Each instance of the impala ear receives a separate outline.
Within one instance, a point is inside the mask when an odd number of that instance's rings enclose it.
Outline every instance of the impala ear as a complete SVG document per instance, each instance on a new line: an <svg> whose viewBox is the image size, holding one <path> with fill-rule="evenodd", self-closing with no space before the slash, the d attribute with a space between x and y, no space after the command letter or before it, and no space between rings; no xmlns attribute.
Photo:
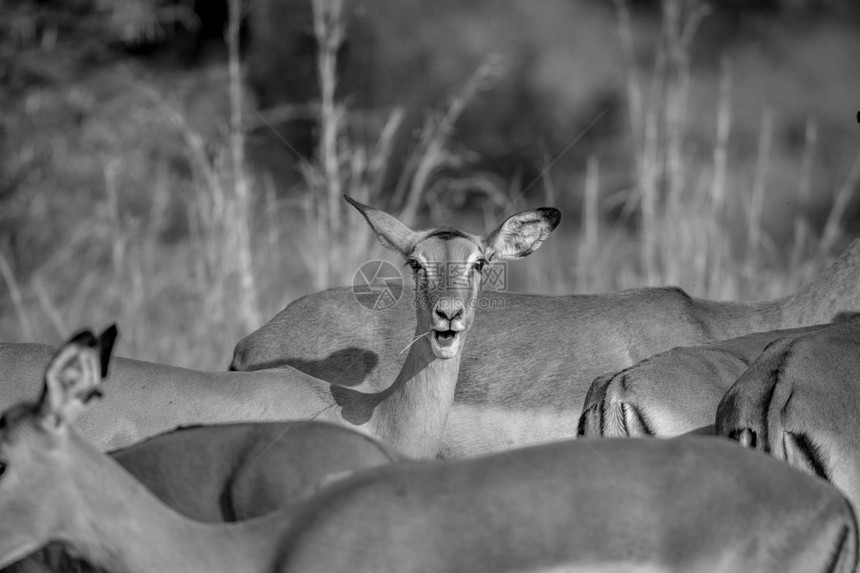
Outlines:
<svg viewBox="0 0 860 573"><path fill-rule="evenodd" d="M110 324L98 337L98 345L100 352L101 379L107 377L109 364L115 342L118 336L118 330L115 324Z"/></svg>
<svg viewBox="0 0 860 573"><path fill-rule="evenodd" d="M344 194L344 199L353 206L362 214L384 247L400 252L403 256L407 256L412 250L417 242L418 234L407 227L394 217L378 209L363 204Z"/></svg>
<svg viewBox="0 0 860 573"><path fill-rule="evenodd" d="M111 325L97 337L89 330L84 330L76 334L59 348L47 367L45 375L45 384L39 404L39 413L44 426L49 429L56 430L71 424L85 408L90 399L101 396L100 384L102 379L107 373L107 367L117 334L116 325Z"/></svg>
<svg viewBox="0 0 860 573"><path fill-rule="evenodd" d="M533 210L526 211L510 217L484 238L489 260L519 259L526 256L537 250L559 223L561 218L561 212L554 208L541 208Z"/></svg>

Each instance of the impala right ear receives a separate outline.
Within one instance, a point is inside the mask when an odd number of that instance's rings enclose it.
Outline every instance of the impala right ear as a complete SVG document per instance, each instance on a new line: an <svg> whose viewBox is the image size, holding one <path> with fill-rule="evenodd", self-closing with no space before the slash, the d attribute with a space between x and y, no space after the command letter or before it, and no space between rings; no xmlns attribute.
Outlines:
<svg viewBox="0 0 860 573"><path fill-rule="evenodd" d="M107 375L107 367L117 334L116 325L111 325L97 337L88 329L76 334L59 348L47 367L45 375L45 384L39 404L39 414L44 427L53 430L60 429L72 423L83 410L91 398L102 396L99 386L103 377Z"/></svg>
<svg viewBox="0 0 860 573"><path fill-rule="evenodd" d="M554 208L539 208L511 216L496 229L487 235L484 240L487 250L488 260L510 260L525 257L537 250L559 223L561 218L561 212Z"/></svg>
<svg viewBox="0 0 860 573"><path fill-rule="evenodd" d="M405 257L412 251L418 239L418 235L394 217L378 209L363 204L344 194L344 199L358 210L364 217L375 233L382 244L387 248L398 251Z"/></svg>

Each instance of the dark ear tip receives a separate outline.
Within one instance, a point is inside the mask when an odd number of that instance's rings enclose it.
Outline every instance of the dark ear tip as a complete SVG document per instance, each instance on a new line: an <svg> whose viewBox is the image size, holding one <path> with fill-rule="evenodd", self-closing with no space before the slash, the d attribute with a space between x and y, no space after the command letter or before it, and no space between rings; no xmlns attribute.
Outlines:
<svg viewBox="0 0 860 573"><path fill-rule="evenodd" d="M549 224L551 226L551 230L553 230L557 227L561 220L561 211L555 208L549 207L543 207L538 209L538 210Z"/></svg>
<svg viewBox="0 0 860 573"><path fill-rule="evenodd" d="M345 193L341 194L345 200L350 204L356 207L362 206L361 205L361 203L360 203Z"/></svg>
<svg viewBox="0 0 860 573"><path fill-rule="evenodd" d="M356 200L348 195L344 193L343 197L348 203L354 207L361 213L366 217L368 211L375 210L375 209Z"/></svg>
<svg viewBox="0 0 860 573"><path fill-rule="evenodd" d="M112 323L102 331L102 332L99 336L100 340L103 344L109 342L112 346L118 335L118 329L115 323Z"/></svg>
<svg viewBox="0 0 860 573"><path fill-rule="evenodd" d="M116 340L118 336L118 329L116 324L111 324L99 335L98 344L100 348L100 357L101 375L104 379L108 374L108 367L112 351Z"/></svg>
<svg viewBox="0 0 860 573"><path fill-rule="evenodd" d="M67 343L68 344L73 344L86 347L93 347L97 346L97 339L94 333L89 329L82 329L71 336Z"/></svg>

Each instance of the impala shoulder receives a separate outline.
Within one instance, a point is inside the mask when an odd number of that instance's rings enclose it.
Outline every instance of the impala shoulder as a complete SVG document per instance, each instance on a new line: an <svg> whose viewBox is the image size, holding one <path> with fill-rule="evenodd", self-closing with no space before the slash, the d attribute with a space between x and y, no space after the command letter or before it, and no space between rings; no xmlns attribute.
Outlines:
<svg viewBox="0 0 860 573"><path fill-rule="evenodd" d="M681 287L670 285L669 286L643 287L622 291L622 294L632 295L638 298L650 298L670 301L675 300L683 302L693 302L696 300L687 293Z"/></svg>
<svg viewBox="0 0 860 573"><path fill-rule="evenodd" d="M635 306L637 310L651 314L658 313L665 322L667 314L673 318L684 317L702 322L698 317L700 308L709 302L694 298L681 288L677 286L663 286L659 287L644 287L620 292L626 298L627 302Z"/></svg>
<svg viewBox="0 0 860 573"><path fill-rule="evenodd" d="M660 292L661 302L664 301L673 308L682 312L687 316L698 320L699 314L697 310L710 301L707 301L693 297L680 287L676 286L667 286L665 287L654 287L653 290ZM704 322L700 318L699 322Z"/></svg>
<svg viewBox="0 0 860 573"><path fill-rule="evenodd" d="M669 286L663 287L667 292L685 302L693 302L695 299L691 296L684 290L680 287L671 285Z"/></svg>

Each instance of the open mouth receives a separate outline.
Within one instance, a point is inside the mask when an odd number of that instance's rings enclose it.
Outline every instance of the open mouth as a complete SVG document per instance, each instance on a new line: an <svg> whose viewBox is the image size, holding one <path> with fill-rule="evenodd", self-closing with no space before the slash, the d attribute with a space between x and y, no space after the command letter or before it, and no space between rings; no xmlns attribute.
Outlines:
<svg viewBox="0 0 860 573"><path fill-rule="evenodd" d="M454 342L456 338L458 333L452 330L446 330L444 331L434 331L434 336L437 343L440 347L446 347L451 346Z"/></svg>
<svg viewBox="0 0 860 573"><path fill-rule="evenodd" d="M430 338L431 346L433 353L437 358L446 359L454 358L457 354L460 347L461 338L460 331L449 330L434 330Z"/></svg>

